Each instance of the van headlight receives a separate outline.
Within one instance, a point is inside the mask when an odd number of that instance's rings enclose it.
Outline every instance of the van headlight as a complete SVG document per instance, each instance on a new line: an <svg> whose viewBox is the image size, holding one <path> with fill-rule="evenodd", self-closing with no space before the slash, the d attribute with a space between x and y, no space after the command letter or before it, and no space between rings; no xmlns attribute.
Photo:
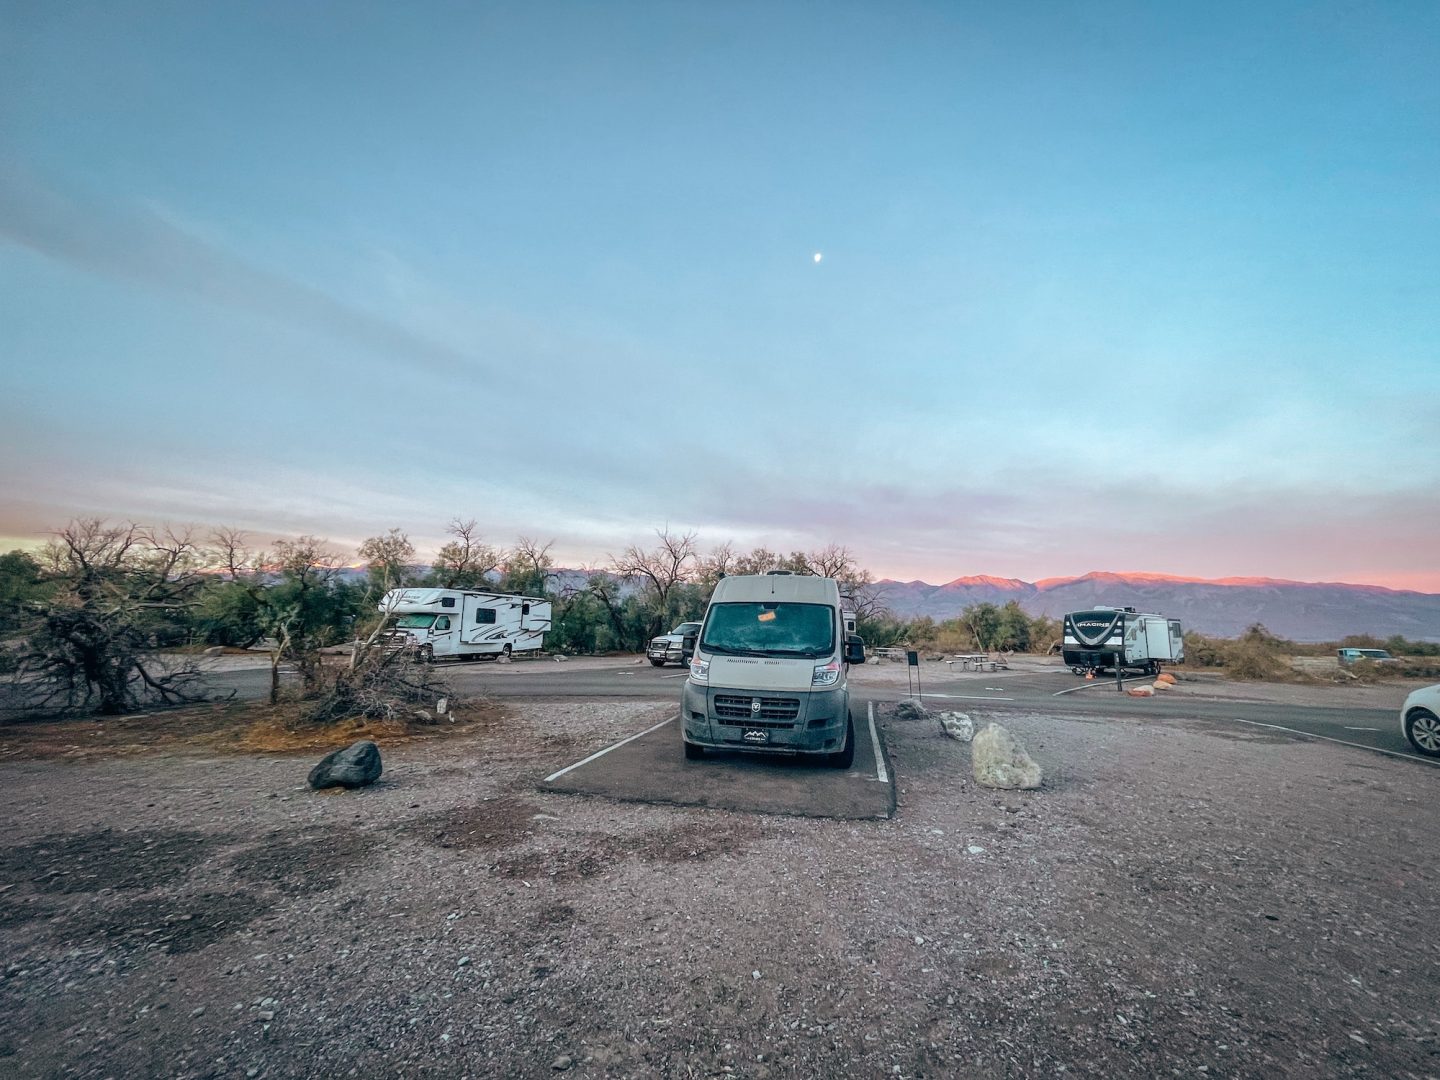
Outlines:
<svg viewBox="0 0 1440 1080"><path fill-rule="evenodd" d="M710 663L709 659L703 660L697 657L692 657L689 667L690 676L693 680L703 682L708 680L708 670Z"/></svg>
<svg viewBox="0 0 1440 1080"><path fill-rule="evenodd" d="M813 672L812 681L812 686L824 686L834 684L839 678L841 666L837 660L821 665L816 665Z"/></svg>

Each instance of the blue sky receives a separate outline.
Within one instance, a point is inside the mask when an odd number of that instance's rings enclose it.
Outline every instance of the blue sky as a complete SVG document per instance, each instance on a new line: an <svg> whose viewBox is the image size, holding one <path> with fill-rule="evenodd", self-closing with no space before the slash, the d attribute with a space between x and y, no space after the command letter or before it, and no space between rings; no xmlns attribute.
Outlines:
<svg viewBox="0 0 1440 1080"><path fill-rule="evenodd" d="M1105 569L1359 581L1440 590L1440 8L1432 4L1098 5L285 5L7 3L0 10L0 534L24 541L79 514L241 526L263 537L314 531L345 546L395 525L432 547L451 516L476 517L489 540L552 536L563 562L593 562L664 525L743 546L849 545L879 575L940 581L971 572L1034 578Z"/></svg>

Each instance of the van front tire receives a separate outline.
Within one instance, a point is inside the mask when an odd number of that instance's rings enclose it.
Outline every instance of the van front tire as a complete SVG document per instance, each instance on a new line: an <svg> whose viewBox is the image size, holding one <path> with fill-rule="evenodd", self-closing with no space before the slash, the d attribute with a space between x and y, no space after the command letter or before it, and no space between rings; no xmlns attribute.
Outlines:
<svg viewBox="0 0 1440 1080"><path fill-rule="evenodd" d="M844 746L841 751L828 755L828 763L833 767L841 769L850 769L853 764L855 750L854 723L847 717Z"/></svg>
<svg viewBox="0 0 1440 1080"><path fill-rule="evenodd" d="M698 760L704 758L704 747L684 740L684 755L687 760Z"/></svg>

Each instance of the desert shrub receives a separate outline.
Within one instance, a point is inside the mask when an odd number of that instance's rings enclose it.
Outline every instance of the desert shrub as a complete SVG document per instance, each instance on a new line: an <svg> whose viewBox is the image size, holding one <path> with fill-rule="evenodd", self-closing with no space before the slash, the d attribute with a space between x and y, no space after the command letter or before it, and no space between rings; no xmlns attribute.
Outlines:
<svg viewBox="0 0 1440 1080"><path fill-rule="evenodd" d="M1274 679L1287 673L1287 666L1283 657L1276 651L1256 642L1237 642L1231 649L1225 665L1226 673L1234 678L1246 680L1263 680Z"/></svg>
<svg viewBox="0 0 1440 1080"><path fill-rule="evenodd" d="M1226 665L1233 642L1212 637L1192 631L1184 634L1186 662L1202 667L1222 667Z"/></svg>
<svg viewBox="0 0 1440 1080"><path fill-rule="evenodd" d="M406 716L420 709L431 709L441 697L457 700L453 689L437 665L418 662L413 653L405 650L371 647L363 648L356 662L347 667L322 667L306 687L302 718L311 724L326 724L353 718L389 720Z"/></svg>
<svg viewBox="0 0 1440 1080"><path fill-rule="evenodd" d="M1225 664L1227 674L1235 678L1249 680L1274 679L1287 673L1287 642L1270 633L1263 625L1257 623L1248 628L1242 636L1230 645Z"/></svg>
<svg viewBox="0 0 1440 1080"><path fill-rule="evenodd" d="M938 650L951 653L972 651L976 648L974 637L969 628L958 620L948 620L938 625L931 645Z"/></svg>

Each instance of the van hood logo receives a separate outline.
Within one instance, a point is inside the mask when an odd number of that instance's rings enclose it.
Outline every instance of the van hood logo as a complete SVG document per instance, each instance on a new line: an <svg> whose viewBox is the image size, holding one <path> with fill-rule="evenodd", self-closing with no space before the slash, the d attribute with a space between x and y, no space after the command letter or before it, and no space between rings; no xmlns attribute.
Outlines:
<svg viewBox="0 0 1440 1080"><path fill-rule="evenodd" d="M750 710L752 714L757 715L760 713L762 706L760 699L752 699L750 706Z"/></svg>

